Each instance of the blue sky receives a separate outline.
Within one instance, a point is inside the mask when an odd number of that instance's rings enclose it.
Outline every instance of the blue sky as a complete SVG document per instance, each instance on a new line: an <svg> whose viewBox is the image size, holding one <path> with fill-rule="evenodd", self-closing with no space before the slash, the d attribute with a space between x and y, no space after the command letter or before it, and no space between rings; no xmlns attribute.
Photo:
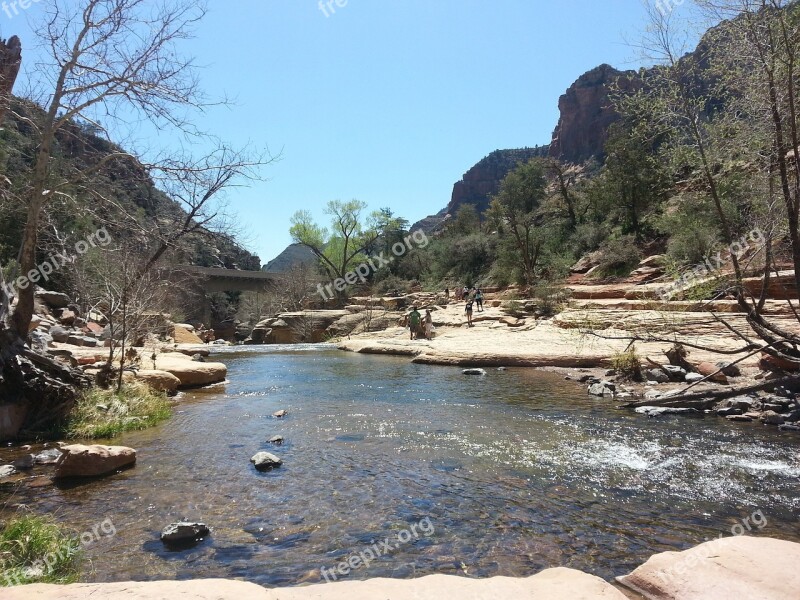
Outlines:
<svg viewBox="0 0 800 600"><path fill-rule="evenodd" d="M267 145L283 159L265 169L266 180L232 192L228 199L245 230L249 246L266 263L290 243L289 220L294 211L307 208L323 220L322 208L328 200L358 198L374 209L386 206L413 222L446 206L453 186L466 170L492 150L548 143L558 118L558 98L579 75L604 62L621 69L638 67L637 52L624 40L638 40L644 27L645 12L641 0L347 0L344 6L321 10L317 0L209 0L210 11L186 49L197 57L203 86L210 95L234 98L235 107L212 109L198 120L202 128L235 144ZM24 49L34 46L25 20L35 19L39 10L37 4L13 19L0 12L0 36L21 35ZM173 143L164 133L145 140L152 148Z"/></svg>

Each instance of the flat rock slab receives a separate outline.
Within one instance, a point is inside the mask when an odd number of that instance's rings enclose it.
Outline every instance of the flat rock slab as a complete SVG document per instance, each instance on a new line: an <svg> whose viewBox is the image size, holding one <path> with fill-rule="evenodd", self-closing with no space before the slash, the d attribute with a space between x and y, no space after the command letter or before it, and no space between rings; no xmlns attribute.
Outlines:
<svg viewBox="0 0 800 600"><path fill-rule="evenodd" d="M567 568L553 568L527 578L494 577L489 579L477 579L441 574L406 580L377 578L363 581L346 581L270 590L251 583L221 579L93 584L80 583L63 586L47 584L36 584L6 589L4 600L113 600L152 600L164 598L202 600L438 600L496 600L500 599L531 600L627 600L623 594L600 578Z"/></svg>
<svg viewBox="0 0 800 600"><path fill-rule="evenodd" d="M114 472L118 469L132 465L136 462L136 451L132 448L121 446L88 445L75 444L62 447L60 450L62 454L56 463L55 478L76 477L92 477Z"/></svg>
<svg viewBox="0 0 800 600"><path fill-rule="evenodd" d="M207 385L224 381L227 375L227 368L224 364L215 362L201 362L192 360L184 354L172 352L158 355L156 359L156 370L169 372L180 381L180 388L187 388Z"/></svg>
<svg viewBox="0 0 800 600"><path fill-rule="evenodd" d="M644 564L628 575L616 578L621 584L651 600L730 600L737 599L760 600L796 600L800 595L800 544L770 538L746 536L733 536L710 541L682 552L667 552L654 555Z"/></svg>

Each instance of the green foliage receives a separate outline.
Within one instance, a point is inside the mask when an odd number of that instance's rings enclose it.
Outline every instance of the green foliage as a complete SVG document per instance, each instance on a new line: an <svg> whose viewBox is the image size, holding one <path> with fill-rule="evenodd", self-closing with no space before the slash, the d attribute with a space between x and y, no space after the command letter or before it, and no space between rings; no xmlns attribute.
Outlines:
<svg viewBox="0 0 800 600"><path fill-rule="evenodd" d="M331 280L342 278L351 270L366 260L366 253L372 250L381 233L378 228L382 227L385 232L396 232L406 222L401 219L395 219L387 208L372 214L368 222L364 224L362 214L367 208L366 203L355 199L346 202L338 200L328 202L325 212L331 219L331 231L316 223L308 210L297 211L291 219L290 233L294 242L307 246L320 259L320 265Z"/></svg>
<svg viewBox="0 0 800 600"><path fill-rule="evenodd" d="M551 281L542 280L533 288L532 295L535 300L538 311L545 317L549 317L561 312L566 305L568 298L568 294L564 291L563 287Z"/></svg>
<svg viewBox="0 0 800 600"><path fill-rule="evenodd" d="M169 418L172 413L171 403L164 393L155 391L143 383L135 382L123 385L119 393L110 389L91 388L83 393L70 414L64 429L67 436L76 439L110 438L127 431L144 429L155 425Z"/></svg>
<svg viewBox="0 0 800 600"><path fill-rule="evenodd" d="M464 236L471 235L480 231L481 227L481 220L475 204L464 204L459 207L453 220L449 225L447 229L447 234L453 236Z"/></svg>
<svg viewBox="0 0 800 600"><path fill-rule="evenodd" d="M600 250L601 256L599 264L596 272L599 277L626 276L634 269L641 259L641 253L635 243L635 238L631 235L609 240L603 244Z"/></svg>
<svg viewBox="0 0 800 600"><path fill-rule="evenodd" d="M61 584L72 583L78 579L81 556L81 549L78 539L68 534L49 516L38 516L23 514L11 518L4 526L0 532L0 586L21 585L39 582Z"/></svg>
<svg viewBox="0 0 800 600"><path fill-rule="evenodd" d="M658 222L658 228L670 237L667 246L667 253L670 260L678 265L696 264L704 261L720 245L721 239L718 222L711 203L693 195L677 197L673 210L661 217Z"/></svg>
<svg viewBox="0 0 800 600"><path fill-rule="evenodd" d="M534 282L536 269L542 255L543 233L539 228L540 221L538 209L545 196L546 179L543 162L539 159L533 159L511 171L501 182L499 193L493 199L490 206L490 221L497 226L498 233L506 247L504 253L509 252L508 248L513 245L520 260L523 277L526 284L531 286Z"/></svg>
<svg viewBox="0 0 800 600"><path fill-rule="evenodd" d="M643 379L642 375L640 358L633 345L624 351L614 355L611 360L613 368L621 378L639 382Z"/></svg>

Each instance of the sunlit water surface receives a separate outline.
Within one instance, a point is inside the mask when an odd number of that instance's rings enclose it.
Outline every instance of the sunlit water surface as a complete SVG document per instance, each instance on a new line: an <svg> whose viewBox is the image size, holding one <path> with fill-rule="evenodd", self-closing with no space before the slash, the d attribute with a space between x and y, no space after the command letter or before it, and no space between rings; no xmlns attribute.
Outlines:
<svg viewBox="0 0 800 600"><path fill-rule="evenodd" d="M322 346L227 349L216 356L229 366L229 384L181 396L174 418L157 428L123 435L112 442L137 448L138 466L117 475L69 487L42 486L0 490L9 504L24 502L38 512L51 511L79 533L109 517L117 532L86 547L91 563L84 579L101 581L212 577L241 578L268 586L320 581L320 572L388 537L396 547L348 577L414 577L436 572L481 577L497 575L526 576L552 566L571 566L609 579L629 571L655 552L680 549L730 533L735 524L754 522L750 533L800 541L800 437L760 426L732 424L713 418L668 417L656 419L614 409L611 402L588 397L583 388L556 375L530 370L489 371L485 377L464 376L459 368L419 366L402 359L341 353ZM167 550L158 539L164 525L180 519L200 520L212 527L212 535L191 549ZM281 456L284 466L268 473L256 473L248 458L261 449ZM265 441L277 433L287 440L275 448ZM422 521L411 541L395 544ZM271 417L278 408L290 411L284 420Z"/></svg>

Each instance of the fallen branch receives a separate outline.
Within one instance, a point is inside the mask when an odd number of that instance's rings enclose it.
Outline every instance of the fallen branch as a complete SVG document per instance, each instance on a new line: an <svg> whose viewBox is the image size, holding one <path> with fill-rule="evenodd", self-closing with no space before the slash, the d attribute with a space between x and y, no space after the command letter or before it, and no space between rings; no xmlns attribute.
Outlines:
<svg viewBox="0 0 800 600"><path fill-rule="evenodd" d="M619 408L636 408L644 406L667 407L683 407L698 408L697 404L710 405L720 400L740 395L775 387L792 382L797 382L798 376L789 376L783 378L763 382L759 384L733 389L715 391L697 392L689 394L674 395L662 398L632 402L619 406Z"/></svg>

